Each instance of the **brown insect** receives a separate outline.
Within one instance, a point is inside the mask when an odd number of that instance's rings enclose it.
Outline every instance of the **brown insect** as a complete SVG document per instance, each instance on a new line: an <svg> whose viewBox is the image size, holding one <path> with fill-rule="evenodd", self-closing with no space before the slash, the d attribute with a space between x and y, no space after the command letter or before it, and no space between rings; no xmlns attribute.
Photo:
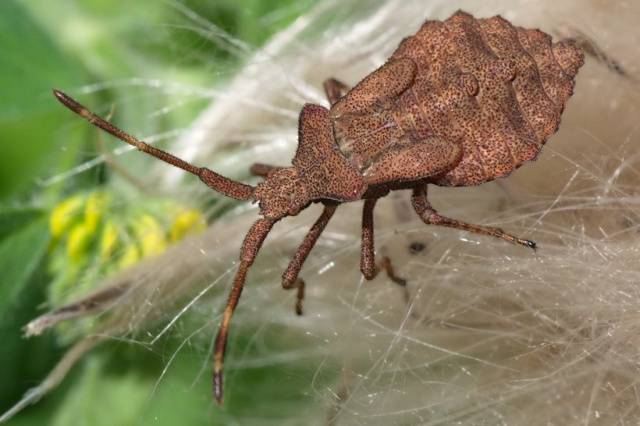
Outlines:
<svg viewBox="0 0 640 426"><path fill-rule="evenodd" d="M573 90L575 75L583 63L583 54L573 41L567 39L553 44L550 36L540 31L515 27L499 16L487 19L477 19L461 10L445 21L427 21L415 35L404 39L388 61L351 89L336 79L326 80L324 86L331 108L308 104L303 107L299 119L299 143L291 168L256 164L251 167L252 174L265 178L256 187L230 180L207 168L195 166L134 138L88 110L64 93L54 90L56 98L74 112L123 141L157 158L196 175L212 189L232 198L258 202L261 216L248 231L241 248L239 265L215 342L214 367L214 396L221 403L223 395L223 362L230 322L243 288L248 270L273 225L284 217L296 215L312 203L322 203L325 209L305 237L283 275L282 287L297 290L296 312L301 315L304 284L298 275L306 258L340 203L363 200L361 270L366 280L371 280L383 269L393 281L403 285L405 281L395 275L388 257L376 266L374 254L373 211L377 200L393 190L412 189L412 206L424 222L492 236L535 249L535 242L504 233L501 229L470 224L442 216L432 208L427 198L427 185L454 186L476 185L506 176L527 161L534 160L548 138L557 131L562 111Z"/></svg>

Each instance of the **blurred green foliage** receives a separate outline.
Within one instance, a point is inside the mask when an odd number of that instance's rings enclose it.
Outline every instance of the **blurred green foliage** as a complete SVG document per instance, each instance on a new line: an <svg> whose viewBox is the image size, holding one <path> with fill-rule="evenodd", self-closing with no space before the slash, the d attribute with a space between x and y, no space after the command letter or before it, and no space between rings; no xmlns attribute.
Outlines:
<svg viewBox="0 0 640 426"><path fill-rule="evenodd" d="M0 2L0 27L2 31L0 38L0 67L3 71L0 75L0 129L0 145L2 152L0 159L0 200L8 200L19 196L26 198L35 187L34 180L44 172L55 173L71 167L76 158L83 133L76 130L60 133L60 123L64 121L65 115L50 99L51 82L62 85L71 85L86 78L80 63L64 56L53 41L32 19L24 8L12 1Z"/></svg>
<svg viewBox="0 0 640 426"><path fill-rule="evenodd" d="M68 178L50 179L97 155L98 133L59 105L51 96L51 88L55 87L75 93L89 84L100 85L90 98L84 93L81 100L97 106L97 112L107 114L115 103L118 123L137 134L159 133L187 126L209 99L193 98L149 121L150 114L166 105L176 106L171 91L151 89L151 82L209 87L231 76L253 49L263 44L271 35L288 24L312 5L314 0L189 0L173 2L146 0L125 3L105 0L4 0L0 2L0 147L0 266L4 274L0 284L0 377L0 412L18 400L25 391L42 380L64 350L50 333L29 340L21 338L21 328L41 311L37 307L45 302L49 284L57 279L45 268L52 251L47 217L54 206L69 195L109 186L110 173L103 165ZM191 387L207 352L181 352L174 362L181 367L170 369L153 396L149 396L166 361L161 354L135 352L126 345L107 344L92 354L53 395L9 421L14 425L54 424L58 425L211 424L212 417L222 424L249 407L241 397L228 394L232 405L212 415L209 380L201 380ZM232 375L229 382L243 382L236 392L259 391L277 379L273 370ZM309 399L295 393L299 383L281 383L283 392L292 402ZM174 353L184 339L166 342L161 353ZM255 414L280 415L267 406L255 407ZM311 380L306 369L295 375L299 381ZM220 38L221 30L232 35L233 39ZM242 350L242 335L235 340Z"/></svg>
<svg viewBox="0 0 640 426"><path fill-rule="evenodd" d="M0 159L0 201L29 197L38 186L37 181L68 169L82 159L79 150L95 151L96 132L81 125L51 98L51 87L74 91L83 85L93 83L104 84L106 90L99 92L106 113L116 100L118 121L123 127L153 131L172 129L188 124L209 99L181 106L150 129L146 115L158 108L172 104L170 97L160 91L153 97L148 89L132 97L132 86L147 81L208 86L229 77L253 48L259 46L312 4L311 0L267 0L215 1L193 0L173 3L148 0L117 4L107 0L58 0L54 3L46 0L0 1L0 65L3 71L0 75L0 115L2 155ZM223 30L235 37L231 43L218 36ZM132 83L134 77L141 81Z"/></svg>

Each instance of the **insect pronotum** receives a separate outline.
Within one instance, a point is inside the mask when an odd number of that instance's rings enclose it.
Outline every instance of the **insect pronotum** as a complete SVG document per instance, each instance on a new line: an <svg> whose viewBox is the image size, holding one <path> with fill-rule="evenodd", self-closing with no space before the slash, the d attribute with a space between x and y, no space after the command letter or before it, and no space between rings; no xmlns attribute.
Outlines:
<svg viewBox="0 0 640 426"><path fill-rule="evenodd" d="M361 270L366 279L371 280L383 269L394 282L404 285L404 280L396 276L387 257L376 265L374 251L373 214L376 201L393 190L411 189L413 208L424 222L491 236L535 249L535 242L510 235L497 228L470 224L440 215L427 201L427 185L454 186L476 185L506 176L526 162L535 158L548 138L557 131L564 106L573 93L574 79L583 62L583 54L571 39L553 43L550 36L538 30L515 27L499 16L482 20L459 10L446 21L426 21L416 34L403 40L387 62L352 88L333 78L326 80L324 87L331 108L307 103L300 112L298 147L290 167L253 164L251 172L265 179L255 187L226 178L205 167L197 167L135 138L93 113L64 93L54 89L55 98L71 110L112 135L144 152L197 176L212 189L232 198L258 202L261 216L248 231L241 248L239 264L215 342L213 386L215 399L221 404L223 396L223 362L230 323L241 294L248 271L274 224L284 217L295 215L312 203L323 203L324 210L303 240L282 276L283 288L297 290L296 312L301 315L305 284L298 276L306 258L341 203L363 200Z"/></svg>

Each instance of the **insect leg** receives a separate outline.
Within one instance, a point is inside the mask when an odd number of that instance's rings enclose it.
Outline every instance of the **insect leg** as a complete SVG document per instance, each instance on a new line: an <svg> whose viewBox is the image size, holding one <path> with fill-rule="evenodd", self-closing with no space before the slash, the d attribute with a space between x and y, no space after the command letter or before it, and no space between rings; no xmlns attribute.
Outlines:
<svg viewBox="0 0 640 426"><path fill-rule="evenodd" d="M350 87L344 83L334 78L330 78L325 80L323 84L324 90L328 100L329 100L331 107L341 99L344 94L350 90Z"/></svg>
<svg viewBox="0 0 640 426"><path fill-rule="evenodd" d="M374 238L374 224L373 213L377 199L366 199L364 203L362 221L362 234L361 238L362 242L361 249L361 260L360 269L366 279L371 280L377 275L378 271L375 265Z"/></svg>
<svg viewBox="0 0 640 426"><path fill-rule="evenodd" d="M567 39L572 41L586 53L607 67L611 71L623 77L633 79L633 78L623 66L614 58L607 54L604 48L600 47L597 42L589 37L585 34L576 29L567 29Z"/></svg>
<svg viewBox="0 0 640 426"><path fill-rule="evenodd" d="M535 250L536 246L535 241L523 239L505 233L499 228L476 225L471 224L454 219L442 216L431 206L427 199L426 185L420 187L414 188L412 199L412 204L415 210L423 221L427 224L431 224L449 227L479 234L493 236L515 244L519 244L531 248Z"/></svg>
<svg viewBox="0 0 640 426"><path fill-rule="evenodd" d="M364 204L362 222L362 236L361 259L361 270L366 280L371 280L375 278L381 270L384 270L389 278L395 283L405 288L405 301L409 302L409 294L406 285L406 280L397 276L394 271L390 258L385 255L377 266L375 262L374 241L374 226L373 213L377 199L366 199Z"/></svg>
<svg viewBox="0 0 640 426"><path fill-rule="evenodd" d="M218 403L222 403L223 395L223 364L230 322L235 309L238 303L245 281L247 272L254 260L263 242L270 231L275 221L268 219L258 219L253 225L244 239L240 255L240 263L228 299L222 318L218 333L215 340L214 349L214 370L213 383L214 397Z"/></svg>
<svg viewBox="0 0 640 426"><path fill-rule="evenodd" d="M302 304L304 296L305 282L301 279L297 277L308 255L314 246L317 240L334 214L337 207L337 203L326 203L322 213L306 235L282 276L282 287L287 290L297 288L296 314L303 315Z"/></svg>
<svg viewBox="0 0 640 426"><path fill-rule="evenodd" d="M195 166L169 153L154 147L130 135L112 124L108 121L90 111L74 99L62 92L54 90L54 96L66 107L91 123L124 142L135 147L139 150L159 159L174 166L182 169L197 176L206 184L213 189L229 197L241 200L246 200L252 197L255 188L249 185L243 184L227 178L207 168Z"/></svg>

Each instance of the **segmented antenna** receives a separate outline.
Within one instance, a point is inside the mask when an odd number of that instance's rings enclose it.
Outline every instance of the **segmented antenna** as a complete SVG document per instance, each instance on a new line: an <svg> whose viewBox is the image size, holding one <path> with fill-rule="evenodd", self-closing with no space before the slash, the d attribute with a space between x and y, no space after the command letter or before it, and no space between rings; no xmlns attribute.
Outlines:
<svg viewBox="0 0 640 426"><path fill-rule="evenodd" d="M72 111L84 118L92 124L100 128L124 142L133 146L139 150L184 170L199 177L205 183L214 190L234 199L245 200L252 198L255 188L251 186L227 178L207 168L195 166L169 153L154 147L130 135L89 110L74 99L62 92L54 89L53 94L62 104Z"/></svg>

